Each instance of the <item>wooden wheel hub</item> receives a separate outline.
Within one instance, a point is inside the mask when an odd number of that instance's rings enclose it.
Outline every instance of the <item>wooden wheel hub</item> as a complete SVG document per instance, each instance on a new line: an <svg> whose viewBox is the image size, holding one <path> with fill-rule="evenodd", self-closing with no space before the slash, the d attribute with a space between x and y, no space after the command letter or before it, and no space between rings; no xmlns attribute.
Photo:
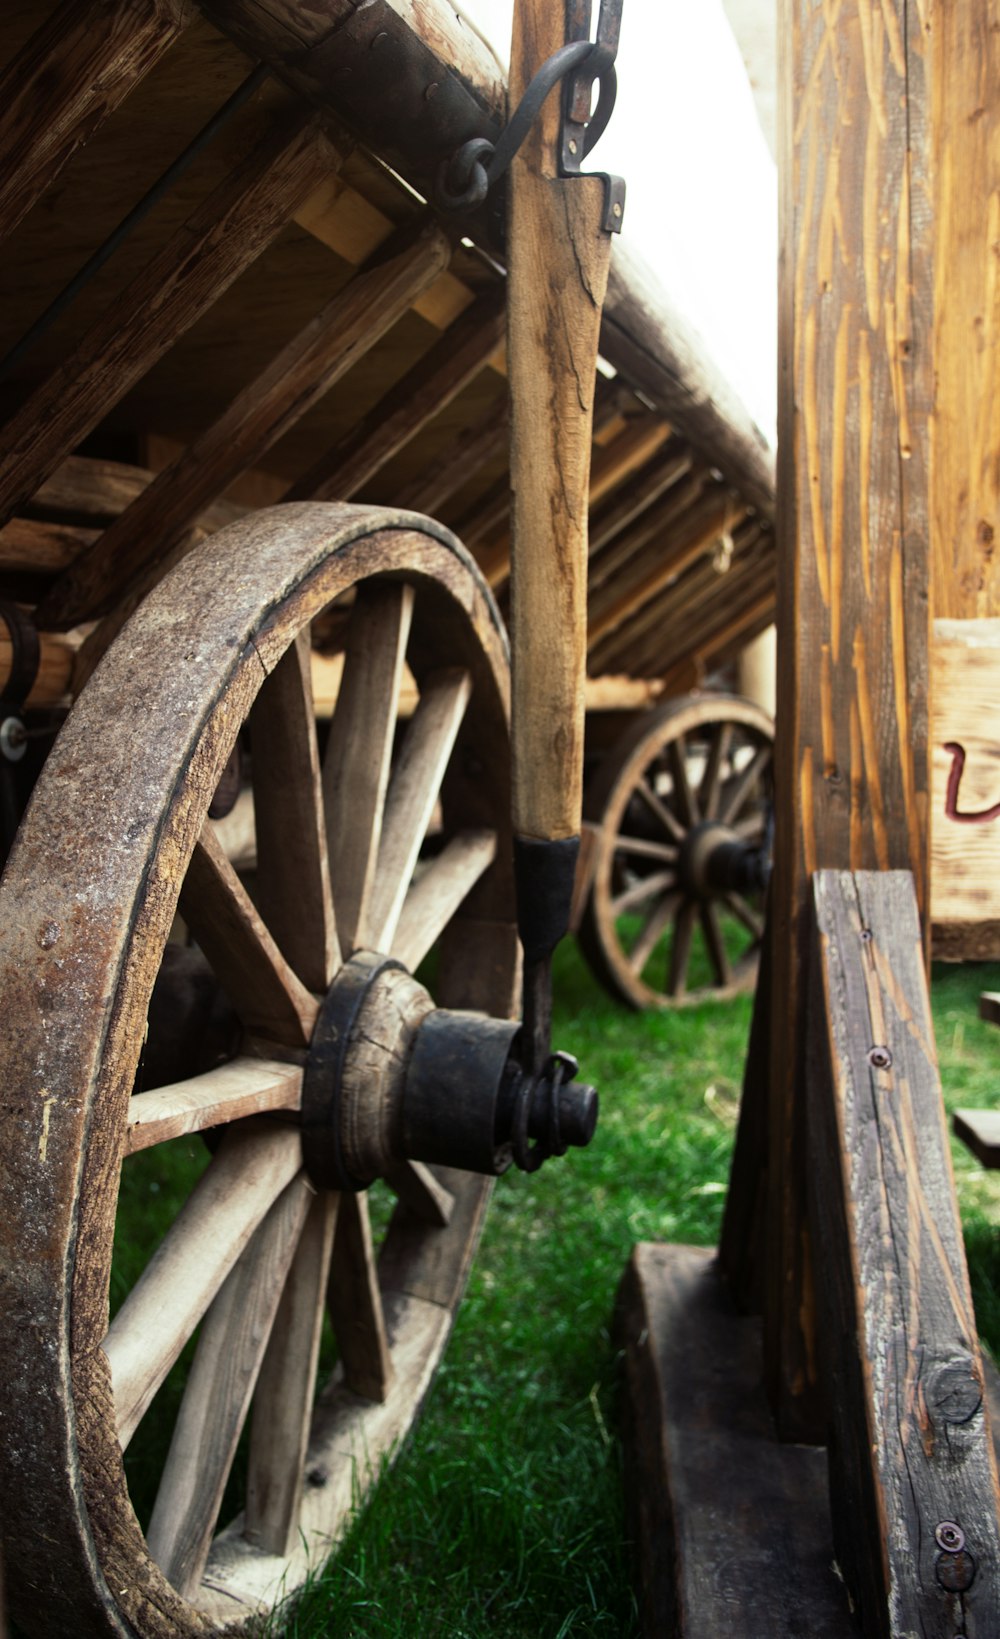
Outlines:
<svg viewBox="0 0 1000 1639"><path fill-rule="evenodd" d="M430 1162L494 1177L531 1154L539 1165L542 1153L524 1149L528 1137L544 1144L546 1156L590 1141L596 1124L597 1100L592 1088L571 1082L576 1063L552 1085L552 1077L526 1078L513 1052L519 1023L473 1012L436 1009L429 994L397 960L361 950L340 968L318 1016L303 1080L302 1139L305 1168L318 1188L358 1192L405 1161Z"/></svg>
<svg viewBox="0 0 1000 1639"><path fill-rule="evenodd" d="M728 825L709 821L691 828L680 847L677 865L678 882L685 892L693 897L704 900L728 891L745 891L765 887L770 868L768 848L747 841Z"/></svg>

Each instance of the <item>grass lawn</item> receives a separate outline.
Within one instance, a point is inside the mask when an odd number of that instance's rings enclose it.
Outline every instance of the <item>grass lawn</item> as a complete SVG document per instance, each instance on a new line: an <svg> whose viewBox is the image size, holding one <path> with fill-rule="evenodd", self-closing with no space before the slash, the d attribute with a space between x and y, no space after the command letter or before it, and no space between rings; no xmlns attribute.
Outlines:
<svg viewBox="0 0 1000 1639"><path fill-rule="evenodd" d="M750 998L669 1014L627 1014L598 989L572 943L558 953L554 1043L578 1054L584 1075L602 1090L601 1120L593 1146L530 1175L500 1179L467 1296L423 1418L331 1570L308 1591L282 1629L290 1635L388 1639L560 1639L570 1634L628 1638L637 1632L624 1530L621 1465L617 1433L617 1368L608 1328L615 1290L633 1242L644 1238L712 1245L719 1233L750 1012ZM1000 1034L976 1019L977 992L997 985L997 969L941 967L934 976L937 1036L948 1105L1000 1103ZM981 1328L992 1349L1000 1351L1000 1177L986 1176L963 1151L955 1160Z"/></svg>

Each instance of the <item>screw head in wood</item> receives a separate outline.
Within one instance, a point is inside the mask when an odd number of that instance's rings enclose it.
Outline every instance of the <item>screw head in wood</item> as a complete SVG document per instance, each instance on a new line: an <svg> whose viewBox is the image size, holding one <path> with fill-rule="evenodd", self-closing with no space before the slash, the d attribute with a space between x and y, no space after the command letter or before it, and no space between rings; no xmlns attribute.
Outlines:
<svg viewBox="0 0 1000 1639"><path fill-rule="evenodd" d="M939 1524L935 1531L935 1539L938 1545L945 1553L958 1554L964 1549L966 1540L964 1531L958 1524L952 1521L944 1521Z"/></svg>
<svg viewBox="0 0 1000 1639"><path fill-rule="evenodd" d="M870 1048L867 1055L867 1059L870 1066L877 1069L889 1069L893 1062L890 1050L885 1045L875 1045Z"/></svg>

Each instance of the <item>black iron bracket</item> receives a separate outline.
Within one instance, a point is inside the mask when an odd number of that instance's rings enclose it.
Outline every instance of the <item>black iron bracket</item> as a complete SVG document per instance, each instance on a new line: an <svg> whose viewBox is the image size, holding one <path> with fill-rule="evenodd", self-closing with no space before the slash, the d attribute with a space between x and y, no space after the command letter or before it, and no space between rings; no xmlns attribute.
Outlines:
<svg viewBox="0 0 1000 1639"><path fill-rule="evenodd" d="M457 213L472 212L484 202L491 187L504 175L535 122L550 93L558 84L564 85L559 145L559 174L567 179L582 176L581 164L597 144L611 118L617 91L615 64L623 0L602 0L596 41L573 41L556 50L538 69L496 143L477 137L461 145L439 168L435 186L435 202L441 209ZM620 232L624 213L625 184L622 178L606 173L590 173L601 177L605 187L604 232ZM591 112L594 82L599 86L598 106Z"/></svg>

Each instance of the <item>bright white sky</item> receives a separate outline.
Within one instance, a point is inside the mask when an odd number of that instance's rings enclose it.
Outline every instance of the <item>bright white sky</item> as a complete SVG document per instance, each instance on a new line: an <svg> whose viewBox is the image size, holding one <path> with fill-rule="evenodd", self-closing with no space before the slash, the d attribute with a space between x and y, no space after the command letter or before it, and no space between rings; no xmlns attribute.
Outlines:
<svg viewBox="0 0 1000 1639"><path fill-rule="evenodd" d="M624 0L618 67L619 98L608 131L590 160L591 167L620 172L628 183L624 234L649 262L766 433L774 439L776 387L777 193L775 166L759 126L742 60L720 0ZM511 0L460 0L461 7L490 38L504 63L509 58ZM595 26L599 0L593 0Z"/></svg>

